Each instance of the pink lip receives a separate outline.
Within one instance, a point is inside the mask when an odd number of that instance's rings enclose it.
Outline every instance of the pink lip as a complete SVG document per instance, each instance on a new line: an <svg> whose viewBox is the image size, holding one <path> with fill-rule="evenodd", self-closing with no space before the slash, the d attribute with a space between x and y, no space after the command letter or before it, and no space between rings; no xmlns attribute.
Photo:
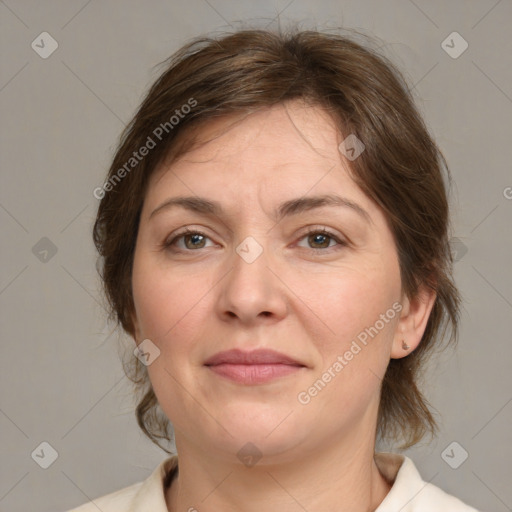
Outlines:
<svg viewBox="0 0 512 512"><path fill-rule="evenodd" d="M262 349L246 352L235 349L215 354L205 362L205 366L209 367L214 372L224 377L242 384L258 384L268 382L277 378L285 376L295 372L306 366L290 357L272 350Z"/></svg>

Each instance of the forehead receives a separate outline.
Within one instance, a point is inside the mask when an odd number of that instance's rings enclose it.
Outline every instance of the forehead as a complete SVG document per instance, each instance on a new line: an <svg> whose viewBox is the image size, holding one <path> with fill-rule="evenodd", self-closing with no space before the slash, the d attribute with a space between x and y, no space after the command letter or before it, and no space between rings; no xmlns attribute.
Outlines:
<svg viewBox="0 0 512 512"><path fill-rule="evenodd" d="M210 119L194 127L190 131L186 130L179 135L177 141L184 142L184 139L192 138L194 142L191 149L174 161L164 161L154 173L154 179L159 179L171 166L175 169L188 166L182 164L207 162L213 164L244 153L257 157L258 161L271 160L279 165L299 163L304 157L318 161L322 159L339 159L336 142L342 138L332 119L324 110L317 106L306 105L303 101L296 100L284 104L280 104L251 113L236 113L223 116L217 119ZM259 149L266 149L266 152L260 153Z"/></svg>
<svg viewBox="0 0 512 512"><path fill-rule="evenodd" d="M202 145L196 149L204 156L209 153L213 156L221 147L225 150L267 147L273 147L277 145L291 145L295 150L300 152L307 147L321 149L341 139L340 129L336 127L333 120L324 109L317 105L308 104L301 100L294 100L250 113L237 113L210 120L198 127L196 135Z"/></svg>
<svg viewBox="0 0 512 512"><path fill-rule="evenodd" d="M192 135L197 141L192 149L173 162L164 163L156 170L151 179L146 200L151 206L171 195L189 195L209 196L218 200L230 202L233 198L239 203L250 200L254 197L265 198L268 203L273 202L273 198L299 197L309 194L328 194L336 190L346 196L348 192L353 198L368 204L369 200L351 179L348 170L348 163L340 153L338 147L343 138L340 128L326 111L319 107L306 104L302 101L293 101L249 114L236 114L209 121L196 129Z"/></svg>

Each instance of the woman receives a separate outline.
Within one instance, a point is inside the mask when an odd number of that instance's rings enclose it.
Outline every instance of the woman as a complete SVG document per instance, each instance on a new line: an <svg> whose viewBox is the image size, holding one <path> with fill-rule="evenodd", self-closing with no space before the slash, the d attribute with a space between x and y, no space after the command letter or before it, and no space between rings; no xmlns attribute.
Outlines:
<svg viewBox="0 0 512 512"><path fill-rule="evenodd" d="M426 402L415 383L430 351L441 343L447 328L451 328L450 342L456 340L460 298L451 276L448 205L443 177L443 158L427 131L398 72L389 61L350 39L311 31L282 34L252 30L237 32L218 40L200 39L179 50L152 88L124 134L105 183L94 192L101 200L93 235L102 260L102 278L115 318L136 343L130 375L142 393L136 416L144 432L167 452L172 426L178 455L165 459L145 481L79 507L76 511L274 511L475 511L460 500L423 481L410 458L390 453L374 453L377 437L411 446L437 428Z"/></svg>

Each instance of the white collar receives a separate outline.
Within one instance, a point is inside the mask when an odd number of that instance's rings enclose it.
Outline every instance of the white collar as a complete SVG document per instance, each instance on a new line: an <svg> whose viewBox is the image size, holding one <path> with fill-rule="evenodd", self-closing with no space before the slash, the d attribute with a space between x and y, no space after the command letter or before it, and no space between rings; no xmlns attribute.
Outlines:
<svg viewBox="0 0 512 512"><path fill-rule="evenodd" d="M403 455L385 452L376 452L375 461L379 470L392 486L390 490L375 512L433 512L479 512L469 506L430 483L423 481L412 460ZM168 512L166 507L164 482L171 471L175 470L178 462L177 455L163 460L146 480L96 500L79 508L76 512L88 512L99 508L106 512L161 512Z"/></svg>

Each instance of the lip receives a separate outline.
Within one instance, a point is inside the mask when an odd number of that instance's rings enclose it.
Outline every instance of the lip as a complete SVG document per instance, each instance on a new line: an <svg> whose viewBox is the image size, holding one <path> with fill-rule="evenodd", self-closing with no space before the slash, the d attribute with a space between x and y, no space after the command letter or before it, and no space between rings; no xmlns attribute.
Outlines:
<svg viewBox="0 0 512 512"><path fill-rule="evenodd" d="M303 364L289 356L270 349L259 349L247 352L237 349L233 349L227 351L219 352L208 359L204 364L207 366L213 366L222 364L245 365L285 364L299 366L304 366Z"/></svg>
<svg viewBox="0 0 512 512"><path fill-rule="evenodd" d="M305 367L305 365L289 356L269 349L260 349L248 352L237 349L220 352L209 358L204 365L217 374L230 380L243 384L250 385L266 383L285 376L295 373Z"/></svg>

